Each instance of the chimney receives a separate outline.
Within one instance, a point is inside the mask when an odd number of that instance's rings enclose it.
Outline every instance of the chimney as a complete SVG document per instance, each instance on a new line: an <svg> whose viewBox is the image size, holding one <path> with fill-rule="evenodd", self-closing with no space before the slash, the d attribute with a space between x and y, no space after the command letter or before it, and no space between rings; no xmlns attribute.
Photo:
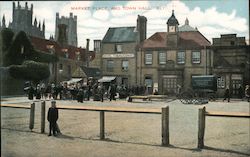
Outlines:
<svg viewBox="0 0 250 157"><path fill-rule="evenodd" d="M89 39L86 39L87 43L86 44L86 55L87 67L89 67Z"/></svg>
<svg viewBox="0 0 250 157"><path fill-rule="evenodd" d="M59 32L58 35L59 33L57 40L58 43L62 45L67 45L67 41L68 43L66 33L67 26L64 24L59 24L58 27Z"/></svg>
<svg viewBox="0 0 250 157"><path fill-rule="evenodd" d="M138 33L138 41L140 42L144 41L147 37L146 32L147 34L147 18L144 16L142 16L138 15L137 21L137 25L136 29Z"/></svg>

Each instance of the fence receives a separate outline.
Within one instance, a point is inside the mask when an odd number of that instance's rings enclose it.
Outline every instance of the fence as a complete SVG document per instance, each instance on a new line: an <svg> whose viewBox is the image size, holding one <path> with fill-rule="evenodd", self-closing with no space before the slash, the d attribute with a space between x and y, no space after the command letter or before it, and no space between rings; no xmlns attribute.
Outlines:
<svg viewBox="0 0 250 157"><path fill-rule="evenodd" d="M205 128L206 116L225 117L229 117L244 118L250 118L250 113L244 113L228 112L224 112L212 111L206 112L206 107L202 107L204 108L200 108L198 114L198 148L200 149L204 148L204 142Z"/></svg>
<svg viewBox="0 0 250 157"><path fill-rule="evenodd" d="M23 105L11 104L1 104L1 107L11 108L24 109L29 109L30 111L29 125L29 129L32 131L34 129L35 117L35 102L39 102L38 101L34 101L30 106ZM45 109L46 111L45 104L46 106L45 101L42 101L41 106L41 133L44 133L45 131Z"/></svg>
<svg viewBox="0 0 250 157"><path fill-rule="evenodd" d="M132 113L153 114L161 114L162 116L162 145L165 146L169 145L169 108L168 106L160 109L146 109L140 108L142 109L136 108L137 109L129 108L123 108L105 107L101 107L81 106L58 106L60 107L56 107L60 110L72 110L89 111L93 111L100 112L100 138L101 140L105 139L105 112L115 112ZM29 127L31 131L34 127L35 111L35 103L32 103L30 107L22 105L8 104L1 105L1 107L17 108L22 109L30 109L30 120ZM41 133L44 133L45 129L45 114L46 106L45 101L42 101L41 106Z"/></svg>

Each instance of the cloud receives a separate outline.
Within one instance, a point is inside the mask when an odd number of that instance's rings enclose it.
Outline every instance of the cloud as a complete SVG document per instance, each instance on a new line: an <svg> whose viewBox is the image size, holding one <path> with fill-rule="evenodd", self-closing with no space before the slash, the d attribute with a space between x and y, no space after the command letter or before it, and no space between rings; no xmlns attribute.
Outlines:
<svg viewBox="0 0 250 157"><path fill-rule="evenodd" d="M45 19L46 29L46 38L48 38L50 34L54 34L55 28L55 16L56 12L59 12L61 17L63 15L69 17L70 12L77 16L78 29L78 45L82 46L86 46L86 40L88 37L91 41L94 39L102 39L109 27L136 26L137 15L143 15L147 17L147 37L149 37L156 32L167 32L167 27L166 23L172 12L173 7L174 9L174 13L180 24L180 26L184 24L186 18L188 18L190 26L199 28L197 29L207 38L211 41L213 37L218 37L222 34L229 33L237 33L238 36L245 36L248 40L248 27L249 23L248 19L238 16L236 9L228 13L220 11L214 6L203 10L198 6L191 9L184 3L180 1L162 1L158 3L157 2L141 1L129 1L124 5L117 5L113 7L110 7L106 10L97 10L93 9L93 1L59 1L61 2L55 1L50 2L42 1L34 2L28 2L29 6L33 3L34 7L33 21L35 16L37 17L38 21ZM12 21L12 2L0 2L0 11L1 19L4 13L5 14L6 22ZM19 3L24 7L24 1ZM89 48L93 48L92 43Z"/></svg>
<svg viewBox="0 0 250 157"><path fill-rule="evenodd" d="M109 16L109 11L105 10L98 10L94 12L93 17L100 20L104 21L108 20Z"/></svg>

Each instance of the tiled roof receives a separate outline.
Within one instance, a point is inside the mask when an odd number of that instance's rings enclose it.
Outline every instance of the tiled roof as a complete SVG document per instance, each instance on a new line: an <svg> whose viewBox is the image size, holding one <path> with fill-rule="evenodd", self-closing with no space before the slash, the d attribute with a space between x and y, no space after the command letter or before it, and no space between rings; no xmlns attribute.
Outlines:
<svg viewBox="0 0 250 157"><path fill-rule="evenodd" d="M79 52L81 57L81 59L83 59L85 58L85 54L86 50L82 48L69 45L65 46L62 47L60 44L55 41L51 40L44 39L32 36L30 36L30 38L31 42L35 49L37 49L44 52L50 53L50 47L55 50L55 53L60 56L63 57L65 56L65 52L66 48L69 55L68 59L72 59L76 60L77 58L76 52ZM94 53L90 52L91 57L93 60L94 56Z"/></svg>
<svg viewBox="0 0 250 157"><path fill-rule="evenodd" d="M108 43L125 42L135 42L136 40L137 32L135 30L137 29L134 27L116 27L112 28L109 28L102 41L104 43Z"/></svg>
<svg viewBox="0 0 250 157"><path fill-rule="evenodd" d="M178 48L181 48L186 49L190 48L190 49L199 47L204 46L209 46L212 44L198 31L190 31L188 32L178 32L179 34ZM166 32L157 32L154 34L149 38L144 41L141 45L142 48L166 48L170 47L167 44L167 37L168 33Z"/></svg>

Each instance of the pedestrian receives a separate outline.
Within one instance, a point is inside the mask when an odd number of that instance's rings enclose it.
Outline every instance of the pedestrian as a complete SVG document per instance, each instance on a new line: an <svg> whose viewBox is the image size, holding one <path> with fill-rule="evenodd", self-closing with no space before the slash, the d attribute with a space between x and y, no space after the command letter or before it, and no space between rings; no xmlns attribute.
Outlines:
<svg viewBox="0 0 250 157"><path fill-rule="evenodd" d="M47 118L47 119L49 122L49 135L47 136L51 136L51 132L53 131L53 135L55 136L57 135L57 131L59 127L58 127L57 123L58 117L58 109L56 107L56 101L52 100L51 102L51 106L48 111Z"/></svg>
<svg viewBox="0 0 250 157"><path fill-rule="evenodd" d="M250 90L249 85L246 85L245 92L245 96L248 102L250 102Z"/></svg>
<svg viewBox="0 0 250 157"><path fill-rule="evenodd" d="M230 102L230 92L229 87L227 87L224 94L224 97L223 101L227 99L228 99L228 102Z"/></svg>
<svg viewBox="0 0 250 157"><path fill-rule="evenodd" d="M35 90L32 85L32 83L28 89L28 98L29 100L33 100L34 94L35 94Z"/></svg>
<svg viewBox="0 0 250 157"><path fill-rule="evenodd" d="M116 100L115 95L116 97L116 88L115 84L111 84L109 89L110 97L110 101L115 100Z"/></svg>
<svg viewBox="0 0 250 157"><path fill-rule="evenodd" d="M39 83L36 88L36 93L35 91L36 95L36 99L41 99L41 89Z"/></svg>
<svg viewBox="0 0 250 157"><path fill-rule="evenodd" d="M243 90L241 84L238 89L238 95L240 99L243 99L244 95Z"/></svg>

